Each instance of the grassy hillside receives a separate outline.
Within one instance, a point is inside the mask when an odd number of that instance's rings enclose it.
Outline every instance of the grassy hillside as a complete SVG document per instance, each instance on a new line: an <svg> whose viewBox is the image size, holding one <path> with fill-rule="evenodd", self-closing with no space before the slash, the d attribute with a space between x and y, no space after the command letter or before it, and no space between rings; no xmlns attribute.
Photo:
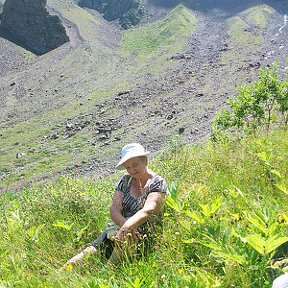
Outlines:
<svg viewBox="0 0 288 288"><path fill-rule="evenodd" d="M197 141L206 137L210 130L210 123L217 110L222 108L228 95L236 92L236 87L253 79L259 66L253 64L259 60L260 54L257 46L276 11L266 6L257 6L241 13L225 22L215 14L197 14L181 5L170 11L166 17L157 21L122 33L117 27L106 22L99 14L80 8L75 1L52 0L47 2L50 10L62 19L71 41L51 52L40 57L36 57L26 51L7 45L7 41L0 41L0 50L7 50L3 61L7 67L0 79L1 93L0 130L0 191L7 191L71 171L76 174L94 171L101 173L109 173L113 168L113 161L119 148L128 141L137 141L145 143L158 150L171 136L183 131L187 141ZM99 140L99 127L112 130L110 138L106 140ZM14 63L16 67L12 69L10 63ZM228 36L225 31L229 25ZM111 117L114 124L110 125ZM128 92L119 96L124 91Z"/></svg>
<svg viewBox="0 0 288 288"><path fill-rule="evenodd" d="M172 69L176 66L170 58L178 53L182 53L187 50L189 38L195 34L201 24L194 12L182 5L178 5L167 14L163 19L132 29L124 31L120 43L119 54L126 59L130 60L129 65L133 65L135 70L136 75L143 75L143 73L151 73L154 75L158 75L167 69Z"/></svg>
<svg viewBox="0 0 288 288"><path fill-rule="evenodd" d="M116 107L111 108L103 115L98 115L96 104L108 98L112 98L119 91L132 88L137 84L128 80L133 73L133 80L156 68L158 72L165 68L161 65L168 60L169 55L183 51L187 44L187 37L195 31L197 24L197 20L193 13L182 5L178 6L164 19L153 24L142 27L125 32L122 44L129 56L127 59L121 58L109 45L109 33L105 34L101 33L101 28L104 24L95 16L76 6L59 1L53 5L64 15L66 19L77 25L81 37L86 40L73 53L69 53L59 61L56 50L46 55L36 61L35 66L48 61L57 63L49 67L49 71L45 70L50 76L42 76L46 80L40 88L36 74L38 70L31 67L34 75L25 81L24 89L33 95L22 105L16 105L15 89L9 89L9 101L13 101L13 114L21 110L25 120L9 128L2 128L0 136L1 158L0 177L1 181L0 190L4 190L19 187L30 182L44 179L76 166L80 166L96 158L100 161L115 152L118 147L112 147L102 152L103 143L95 141L96 122L103 122L112 117L121 118L122 110L118 111ZM90 123L71 137L66 137L65 132L67 123L79 121L81 117ZM134 60L136 50L142 60L147 59L137 65ZM45 97L41 97L41 90L45 90ZM123 131L112 132L116 136ZM146 61L153 56L153 62ZM24 155L20 158L16 158L17 154ZM143 64L148 66L143 70ZM71 93L69 87L74 87ZM126 67L135 67L130 70ZM84 67L80 72L79 67Z"/></svg>
<svg viewBox="0 0 288 288"><path fill-rule="evenodd" d="M228 30L228 34L230 37L229 44L232 47L238 47L240 50L237 51L237 55L233 50L228 53L224 54L222 58L222 63L226 63L239 59L239 61L243 61L243 57L247 59L252 59L258 56L263 51L264 39L265 32L273 16L275 16L276 11L273 8L266 5L259 5L246 10L232 17L227 19ZM250 54L247 53L247 48L249 46Z"/></svg>
<svg viewBox="0 0 288 288"><path fill-rule="evenodd" d="M255 48L259 48L259 45L263 44L263 30L267 28L270 18L275 14L275 10L269 6L263 5L261 6L257 6L249 9L227 20L228 26L230 27L229 32L231 38L232 44L236 45L240 45L243 47L251 47L251 45L255 45ZM253 32L251 36L251 31Z"/></svg>
<svg viewBox="0 0 288 288"><path fill-rule="evenodd" d="M126 263L114 270L106 266L96 257L88 259L84 265L71 271L63 271L59 270L66 260L94 239L104 228L109 218L108 209L116 182L120 175L96 182L63 178L53 184L27 189L15 194L9 193L0 198L0 255L1 287L119 287L253 287L258 288L271 287L272 279L282 272L271 267L273 260L283 257L287 252L287 232L288 217L287 213L288 175L288 138L287 131L275 130L269 135L259 135L240 140L231 140L221 143L186 147L179 137L172 141L157 159L151 163L152 169L167 178L172 197L168 199L165 209L164 235L158 239L157 250L146 259L132 263Z"/></svg>
<svg viewBox="0 0 288 288"><path fill-rule="evenodd" d="M45 115L17 124L10 128L1 129L0 137L2 150L1 149L0 186L0 190L4 191L7 190L20 189L32 182L42 181L48 178L54 177L60 174L64 171L88 163L93 158L97 158L98 162L108 158L107 152L111 154L115 153L115 148L108 151L101 151L101 147L104 143L95 143L95 131L90 126L79 128L71 138L66 128L68 123L81 122L81 117L86 121L95 122L98 118L91 116L94 108L93 103L99 99L111 96L117 91L132 86L124 85L120 85L109 91L100 91L89 98L80 100L62 109L56 109Z"/></svg>
<svg viewBox="0 0 288 288"><path fill-rule="evenodd" d="M165 55L166 59L178 52L182 52L186 48L188 37L192 35L196 32L199 22L196 16L193 12L182 5L178 5L163 19L139 28L125 31L122 41L122 45L124 52L131 54L136 54L138 59L146 60L153 56Z"/></svg>

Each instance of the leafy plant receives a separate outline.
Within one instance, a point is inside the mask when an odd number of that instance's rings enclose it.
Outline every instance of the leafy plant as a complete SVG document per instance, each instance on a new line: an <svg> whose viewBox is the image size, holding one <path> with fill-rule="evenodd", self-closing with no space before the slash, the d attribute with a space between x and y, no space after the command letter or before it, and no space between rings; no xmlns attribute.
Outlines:
<svg viewBox="0 0 288 288"><path fill-rule="evenodd" d="M278 247L287 242L288 242L288 237L278 237L275 235L271 237L268 239L266 239L262 237L258 234L252 234L254 235L249 235L244 238L244 242L246 242L252 247L259 253L263 256L269 255L271 253L275 251Z"/></svg>
<svg viewBox="0 0 288 288"><path fill-rule="evenodd" d="M278 66L276 63L272 68L268 68L260 70L260 76L259 80L249 86L243 86L239 88L239 97L231 97L228 101L230 108L229 110L222 110L214 119L212 139L217 139L226 130L245 132L251 133L259 128L264 127L268 131L273 123L277 121L278 114L281 114L283 119L283 125L287 126L288 101L287 92L288 90L287 81L282 80L281 82L277 74Z"/></svg>
<svg viewBox="0 0 288 288"><path fill-rule="evenodd" d="M57 182L22 190L18 193L7 193L0 198L0 269L1 273L0 287L60 287L113 287L196 287L241 287L270 288L273 280L280 271L272 267L273 260L281 258L286 255L288 242L287 192L288 182L287 131L273 128L269 134L256 134L245 138L189 147L178 140L170 144L158 158L150 163L152 170L167 178L171 195L164 210L163 232L156 240L155 251L143 259L125 263L112 270L99 257L90 257L83 265L67 271L58 271L67 260L92 242L106 226L109 220L108 210L116 181L119 175L99 181L88 181L84 179L69 179L62 177Z"/></svg>

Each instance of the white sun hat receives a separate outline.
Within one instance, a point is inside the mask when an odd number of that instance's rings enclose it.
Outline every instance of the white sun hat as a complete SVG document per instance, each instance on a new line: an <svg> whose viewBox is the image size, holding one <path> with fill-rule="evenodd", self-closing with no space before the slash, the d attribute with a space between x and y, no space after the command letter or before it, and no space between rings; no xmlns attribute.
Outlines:
<svg viewBox="0 0 288 288"><path fill-rule="evenodd" d="M145 156L146 156L151 153L150 152L145 150L145 149L141 144L137 143L130 143L123 147L121 151L121 158L117 165L116 164L116 169L121 170L125 169L125 167L123 165L126 161L132 158L136 157Z"/></svg>
<svg viewBox="0 0 288 288"><path fill-rule="evenodd" d="M274 280L272 288L287 288L288 286L288 273L286 273L278 277Z"/></svg>

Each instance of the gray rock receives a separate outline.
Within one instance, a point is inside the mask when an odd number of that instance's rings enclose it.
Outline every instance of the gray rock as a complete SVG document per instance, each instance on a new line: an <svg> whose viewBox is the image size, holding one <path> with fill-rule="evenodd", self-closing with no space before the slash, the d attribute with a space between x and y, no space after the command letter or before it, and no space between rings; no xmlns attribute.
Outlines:
<svg viewBox="0 0 288 288"><path fill-rule="evenodd" d="M17 153L16 155L16 159L22 158L23 157L27 155L27 153Z"/></svg>
<svg viewBox="0 0 288 288"><path fill-rule="evenodd" d="M103 141L108 140L108 136L104 134L100 135L98 139L101 141Z"/></svg>
<svg viewBox="0 0 288 288"><path fill-rule="evenodd" d="M121 91L117 93L117 96L121 96L126 94L130 94L131 90L123 90L125 91ZM120 99L122 98L117 98Z"/></svg>
<svg viewBox="0 0 288 288"><path fill-rule="evenodd" d="M51 135L50 138L54 140L58 139L59 137L58 133L55 133Z"/></svg>

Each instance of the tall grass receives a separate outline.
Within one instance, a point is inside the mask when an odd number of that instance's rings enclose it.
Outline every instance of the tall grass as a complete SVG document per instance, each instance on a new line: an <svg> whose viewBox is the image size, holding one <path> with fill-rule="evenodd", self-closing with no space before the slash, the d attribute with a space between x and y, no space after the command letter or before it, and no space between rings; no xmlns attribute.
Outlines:
<svg viewBox="0 0 288 288"><path fill-rule="evenodd" d="M171 142L159 157L149 165L154 171L166 177L172 196L167 201L164 213L164 232L157 240L156 250L146 258L128 263L124 263L115 269L111 269L97 257L91 257L82 266L70 271L64 271L60 269L67 259L93 241L109 221L108 209L116 182L120 175L97 182L61 178L57 183L23 190L17 193L6 193L0 200L0 287L169 287L271 287L272 280L282 271L271 269L271 265L275 259L283 257L287 251L287 230L288 218L287 207L288 173L288 142L287 131L275 130L269 136L261 135L240 140L227 139L221 143L189 147L177 140Z"/></svg>

